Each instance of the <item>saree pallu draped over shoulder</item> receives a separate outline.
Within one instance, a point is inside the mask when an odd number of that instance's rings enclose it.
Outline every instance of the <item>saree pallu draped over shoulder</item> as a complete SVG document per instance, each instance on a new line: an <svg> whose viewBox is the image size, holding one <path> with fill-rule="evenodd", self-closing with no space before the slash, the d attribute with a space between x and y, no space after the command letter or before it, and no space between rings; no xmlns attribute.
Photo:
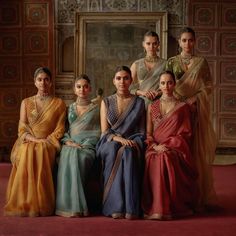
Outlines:
<svg viewBox="0 0 236 236"><path fill-rule="evenodd" d="M161 114L159 104L161 102L157 101L151 105L151 111L152 121L154 125L153 135L147 138L147 148L145 156L145 169L143 185L143 196L142 205L146 219L171 219L177 217L186 216L192 214L196 205L198 197L197 178L197 173L191 153L191 144L192 132L190 114L190 110L187 104L180 103L170 112L163 116ZM168 151L161 152L157 152L153 147L160 144L165 146Z"/></svg>
<svg viewBox="0 0 236 236"><path fill-rule="evenodd" d="M142 58L134 62L136 64L137 70L137 79L138 79L137 83L131 85L130 88L131 92L133 93L138 89L144 91L154 90L158 90L159 86L159 78L161 73L165 68L166 64L166 60L159 58L159 59L156 64L153 68L149 70L145 64L145 58ZM146 104L148 104L151 102L146 98L142 98L144 99Z"/></svg>
<svg viewBox="0 0 236 236"><path fill-rule="evenodd" d="M143 99L133 96L131 101L125 112L124 112L119 116L117 112L117 105L116 96L112 95L104 100L107 108L107 118L110 128L104 133L102 135L97 145L97 156L102 159L103 165L104 191L103 202L103 214L110 217L113 213L126 214L138 217L140 214L140 197L142 173L142 157L144 153L145 123L145 105ZM115 135L135 141L136 147L123 146L118 142L111 139Z"/></svg>
<svg viewBox="0 0 236 236"><path fill-rule="evenodd" d="M88 209L85 192L86 182L87 178L95 159L95 147L100 135L100 120L99 107L98 105L90 104L88 110L82 115L80 117L76 111L76 102L70 105L68 113L69 129L64 135L62 141L64 144L60 153L59 162L57 182L56 214L66 217L86 216L89 214ZM81 145L81 148L64 145L66 141L72 141Z"/></svg>
<svg viewBox="0 0 236 236"><path fill-rule="evenodd" d="M177 75L176 94L181 97L186 99L196 95L197 101L197 108L194 119L195 121L193 149L194 160L195 160L199 175L198 179L198 183L200 191L199 206L209 205L216 204L216 194L214 189L212 171L212 166L214 159L215 155L216 143L216 136L213 128L209 111L210 111L210 104L212 89L213 86L209 68L207 61L201 57L194 57L194 61L191 67L187 71L183 71L181 65L179 56L168 59L167 68L173 71Z"/></svg>
<svg viewBox="0 0 236 236"><path fill-rule="evenodd" d="M20 122L18 130L18 138L13 147L11 154L11 159L13 165L8 185L7 191L6 204L4 208L5 215L22 216L42 216L51 215L54 213L55 203L55 197L52 171L56 154L60 149L60 139L63 135L64 131L66 108L65 104L60 98L51 98L42 110L38 113L34 98L34 97L25 98L25 101L28 124ZM23 140L28 133L38 138L48 139L48 142L36 143Z"/></svg>

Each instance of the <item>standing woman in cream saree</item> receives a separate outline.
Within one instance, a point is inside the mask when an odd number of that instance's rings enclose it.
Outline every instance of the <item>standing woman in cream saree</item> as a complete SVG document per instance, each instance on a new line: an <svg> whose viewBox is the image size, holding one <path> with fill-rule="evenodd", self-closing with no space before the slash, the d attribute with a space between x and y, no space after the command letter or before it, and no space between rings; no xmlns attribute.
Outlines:
<svg viewBox="0 0 236 236"><path fill-rule="evenodd" d="M145 123L145 105L143 99L129 93L129 87L132 81L131 72L129 68L125 66L117 67L113 82L117 90L116 93L104 99L101 104L101 128L102 134L97 146L97 156L102 159L103 167L104 190L103 197L103 214L107 216L111 216L115 219L120 218L133 219L139 217L140 213L140 197L142 174L142 160L144 153Z"/></svg>
<svg viewBox="0 0 236 236"><path fill-rule="evenodd" d="M159 78L160 74L165 68L166 64L166 60L161 58L157 55L160 45L159 37L157 33L152 31L147 31L144 35L143 43L142 44L146 55L145 57L135 61L131 66L130 70L131 69L133 81L132 85L130 87L131 93L135 93L135 94L144 98L146 104L148 104L152 101L156 99L161 94L158 90L159 86Z"/></svg>
<svg viewBox="0 0 236 236"><path fill-rule="evenodd" d="M95 159L95 147L100 135L99 105L92 103L88 97L91 91L90 80L87 75L83 74L75 79L74 91L77 96L77 100L69 106L68 115L69 129L64 135L62 142L63 144L59 159L58 175L57 182L56 214L65 217L88 216L89 213L85 193L85 187L87 178Z"/></svg>
<svg viewBox="0 0 236 236"><path fill-rule="evenodd" d="M212 164L215 156L216 140L215 134L212 126L210 114L210 96L212 92L212 80L207 61L202 57L198 57L192 54L195 42L195 32L190 28L187 27L182 29L179 40L179 44L182 52L178 55L169 59L167 63L167 69L174 73L177 81L175 91L176 96L187 101L195 112L194 115L194 134L193 153L199 175L198 179L198 183L200 191L199 207L214 205L216 204L216 196L213 184L212 169Z"/></svg>
<svg viewBox="0 0 236 236"><path fill-rule="evenodd" d="M47 68L41 67L35 71L34 78L35 85L38 90L37 95L24 99L21 104L19 125L18 132L18 138L13 147L11 154L11 160L13 165L8 185L6 203L4 210L5 215L14 216L45 216L54 214L55 204L55 196L52 172L56 155L60 148L60 139L64 133L64 128L66 109L65 103L60 99L53 96L50 91L52 84L51 72Z"/></svg>

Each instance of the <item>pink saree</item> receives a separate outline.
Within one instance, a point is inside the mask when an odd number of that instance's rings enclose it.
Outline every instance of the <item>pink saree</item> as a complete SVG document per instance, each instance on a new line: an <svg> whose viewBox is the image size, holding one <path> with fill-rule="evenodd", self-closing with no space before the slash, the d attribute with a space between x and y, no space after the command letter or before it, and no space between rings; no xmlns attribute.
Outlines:
<svg viewBox="0 0 236 236"><path fill-rule="evenodd" d="M153 219L169 219L181 216L186 216L192 214L198 198L197 175L193 159L191 154L191 150L190 146L192 137L191 118L190 111L188 105L184 103L178 103L174 109L163 117L160 112L160 101L158 100L151 105L151 111L152 121L154 125L153 133L152 137L147 137L147 148L145 157L146 161L144 177L143 196L142 205L146 218ZM153 147L154 144L164 144L168 150L164 152L158 153Z"/></svg>

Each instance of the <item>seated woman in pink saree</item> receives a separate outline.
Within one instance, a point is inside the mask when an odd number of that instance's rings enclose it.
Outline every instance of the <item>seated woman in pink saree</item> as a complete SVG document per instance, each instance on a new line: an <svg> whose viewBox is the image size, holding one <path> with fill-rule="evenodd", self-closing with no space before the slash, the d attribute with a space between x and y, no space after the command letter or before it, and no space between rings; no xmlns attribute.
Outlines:
<svg viewBox="0 0 236 236"><path fill-rule="evenodd" d="M21 102L20 118L18 132L18 138L14 145L11 153L12 169L7 190L6 204L4 208L5 215L14 216L45 216L54 214L55 202L55 196L52 172L56 155L60 148L60 139L64 133L64 128L66 109L65 103L60 99L52 96L50 90L52 83L51 73L47 68L41 67L35 71L34 80L38 91L36 95L25 99Z"/></svg>
<svg viewBox="0 0 236 236"><path fill-rule="evenodd" d="M173 73L169 71L164 71L160 77L160 88L163 94L160 99L149 105L147 117L147 148L145 156L145 167L142 205L146 219L154 219L165 220L183 216L187 216L193 214L198 197L197 178L197 174L191 152L192 130L191 123L191 114L189 105L178 100L173 95L173 91L175 87L175 79Z"/></svg>

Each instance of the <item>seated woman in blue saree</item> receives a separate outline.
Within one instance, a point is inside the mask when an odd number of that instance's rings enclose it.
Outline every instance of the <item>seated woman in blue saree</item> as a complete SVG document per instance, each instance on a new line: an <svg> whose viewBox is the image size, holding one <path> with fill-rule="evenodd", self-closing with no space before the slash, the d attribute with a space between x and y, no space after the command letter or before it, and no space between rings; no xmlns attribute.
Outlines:
<svg viewBox="0 0 236 236"><path fill-rule="evenodd" d="M88 97L91 90L90 81L87 75L81 75L75 80L74 91L77 96L77 101L73 103L69 106L68 117L69 125L69 129L62 139L63 144L59 159L57 186L56 213L58 215L68 217L87 216L89 212L85 195L85 186L88 174L95 160L95 147L98 140L99 140L100 134L99 106L90 102Z"/></svg>
<svg viewBox="0 0 236 236"><path fill-rule="evenodd" d="M116 93L104 99L101 104L101 127L102 135L97 145L97 156L102 159L103 167L104 188L103 199L103 214L115 218L125 218L130 219L137 218L140 214L140 197L142 173L142 158L144 154L145 124L145 104L143 99L129 93L129 87L132 82L131 72L129 68L125 66L122 66L117 68L113 82L117 90Z"/></svg>

